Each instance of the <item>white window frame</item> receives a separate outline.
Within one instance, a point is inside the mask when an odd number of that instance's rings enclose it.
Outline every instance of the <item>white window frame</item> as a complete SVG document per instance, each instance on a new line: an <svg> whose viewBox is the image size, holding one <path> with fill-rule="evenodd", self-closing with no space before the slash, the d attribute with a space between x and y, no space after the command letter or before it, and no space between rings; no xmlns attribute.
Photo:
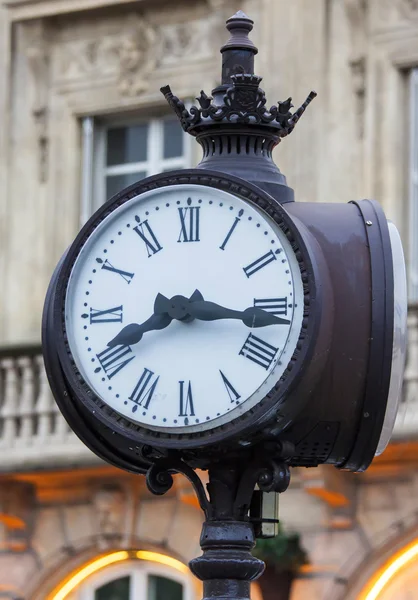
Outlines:
<svg viewBox="0 0 418 600"><path fill-rule="evenodd" d="M408 254L409 264L409 300L412 302L418 302L418 68L411 70L410 79L410 125L409 178L409 245L409 250Z"/></svg>
<svg viewBox="0 0 418 600"><path fill-rule="evenodd" d="M97 589L115 580L129 576L131 579L131 596L130 600L136 600L139 598L147 598L147 584L149 575L153 575L170 579L179 583L183 586L184 594L183 600L196 600L196 590L192 580L192 576L189 577L172 568L149 561L137 560L130 560L121 564L111 565L99 571L88 578L72 595L72 600L94 600Z"/></svg>
<svg viewBox="0 0 418 600"><path fill-rule="evenodd" d="M82 226L95 210L99 208L106 200L106 175L118 175L146 171L148 176L154 175L166 170L182 169L191 167L192 157L192 142L190 134L183 133L183 153L181 157L163 158L163 124L165 120L173 120L173 115L166 115L158 117L148 117L137 118L117 117L106 119L101 122L93 117L83 117L81 124L82 140L81 144L82 148L81 201L80 220ZM147 144L147 160L143 161L113 166L106 166L106 147L107 131L115 127L132 126L145 123L149 125Z"/></svg>

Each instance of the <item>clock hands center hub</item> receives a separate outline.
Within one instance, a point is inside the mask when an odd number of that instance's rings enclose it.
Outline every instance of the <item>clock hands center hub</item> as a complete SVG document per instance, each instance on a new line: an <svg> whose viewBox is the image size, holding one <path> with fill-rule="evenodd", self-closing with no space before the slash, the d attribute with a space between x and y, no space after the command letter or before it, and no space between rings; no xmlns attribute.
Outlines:
<svg viewBox="0 0 418 600"><path fill-rule="evenodd" d="M195 290L190 299L182 295L176 295L169 299L161 294L157 295L154 305L154 314L167 314L170 318L184 322L192 322L195 318L192 312L191 305L193 302L204 301L203 297L199 290Z"/></svg>

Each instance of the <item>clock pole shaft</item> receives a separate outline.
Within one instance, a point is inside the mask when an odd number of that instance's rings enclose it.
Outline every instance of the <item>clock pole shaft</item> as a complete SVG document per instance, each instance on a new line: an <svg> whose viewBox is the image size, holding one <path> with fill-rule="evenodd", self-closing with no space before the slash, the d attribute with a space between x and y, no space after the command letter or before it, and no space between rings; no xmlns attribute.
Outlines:
<svg viewBox="0 0 418 600"><path fill-rule="evenodd" d="M209 469L209 481L208 488L212 510L210 517L204 522L201 535L200 542L203 554L189 563L192 571L203 583L204 596L202 600L250 600L250 584L264 572L264 563L252 555L251 551L255 544L254 530L250 522L245 520L248 506L237 506L236 501L238 486L240 480L239 469L225 466Z"/></svg>

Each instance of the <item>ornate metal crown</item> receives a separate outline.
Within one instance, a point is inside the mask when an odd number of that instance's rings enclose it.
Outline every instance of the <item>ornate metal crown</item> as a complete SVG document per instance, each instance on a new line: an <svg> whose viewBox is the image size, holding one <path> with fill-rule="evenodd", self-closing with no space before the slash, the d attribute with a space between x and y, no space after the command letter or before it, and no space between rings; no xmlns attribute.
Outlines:
<svg viewBox="0 0 418 600"><path fill-rule="evenodd" d="M278 136L282 138L290 134L309 104L317 96L316 92L311 91L304 103L293 113L289 110L293 107L291 96L286 101L280 101L269 109L266 108L266 100L265 93L258 85L262 78L252 74L239 74L231 76L232 86L227 89L221 105L215 105L212 98L202 90L200 96L196 98L200 106L193 106L188 110L183 102L173 94L169 85L162 87L161 91L179 119L184 130L193 135L197 134L201 125L209 126L211 121L215 123L238 123L260 125L267 125L276 129Z"/></svg>
<svg viewBox="0 0 418 600"><path fill-rule="evenodd" d="M254 56L258 51L248 36L253 26L253 21L246 16L241 10L227 21L227 28L231 33L231 37L221 50L223 56L222 73L222 85L212 91L215 98L209 96L202 90L197 100L199 105L187 109L183 101L173 94L169 85L162 87L161 91L172 108L179 118L184 131L196 136L207 126L224 123L228 124L235 123L250 125L267 126L274 129L274 134L279 138L289 135L308 106L317 94L312 90L304 103L293 114L290 110L293 106L291 97L284 101L280 101L269 109L266 108L266 100L265 93L259 86L262 78L253 74L254 68Z"/></svg>

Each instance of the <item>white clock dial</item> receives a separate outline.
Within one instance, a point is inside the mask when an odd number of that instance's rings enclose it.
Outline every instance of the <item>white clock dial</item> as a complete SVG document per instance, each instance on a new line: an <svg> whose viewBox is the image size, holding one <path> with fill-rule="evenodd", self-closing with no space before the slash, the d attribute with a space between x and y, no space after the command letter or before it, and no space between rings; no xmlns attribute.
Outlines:
<svg viewBox="0 0 418 600"><path fill-rule="evenodd" d="M67 288L65 313L68 342L77 367L91 389L118 413L150 429L177 432L196 432L216 427L238 417L263 399L283 374L295 350L301 328L303 309L303 289L298 261L284 233L273 220L247 202L229 193L198 185L175 185L144 193L126 202L107 216L88 238L73 267Z"/></svg>

